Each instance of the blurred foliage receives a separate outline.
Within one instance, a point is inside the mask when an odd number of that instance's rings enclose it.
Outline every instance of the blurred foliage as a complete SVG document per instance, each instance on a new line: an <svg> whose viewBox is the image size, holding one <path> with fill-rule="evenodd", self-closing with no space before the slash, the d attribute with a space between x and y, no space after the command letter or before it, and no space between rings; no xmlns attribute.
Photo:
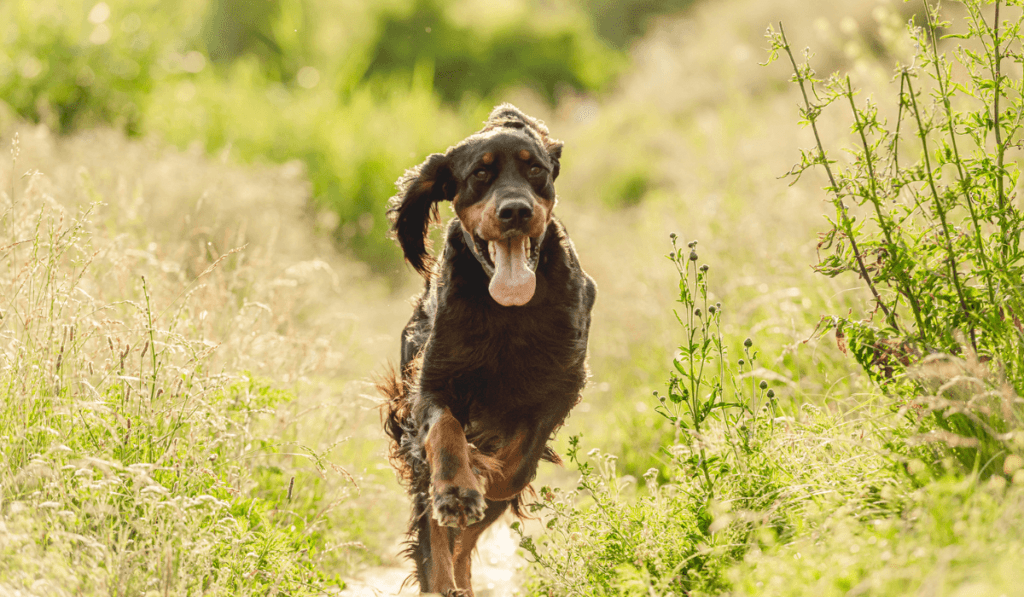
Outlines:
<svg viewBox="0 0 1024 597"><path fill-rule="evenodd" d="M626 47L629 43L645 34L651 22L656 16L680 12L694 4L694 0L584 0L596 33L615 46L621 48Z"/></svg>
<svg viewBox="0 0 1024 597"><path fill-rule="evenodd" d="M208 151L230 150L227 155L248 160L303 161L311 181L319 231L330 235L380 271L399 272L400 254L387 238L383 208L403 170L476 129L503 91L516 87L530 88L552 104L563 91L592 92L605 88L625 63L624 56L599 40L579 6L547 9L542 18L528 2L499 16L428 0L402 0L372 5L350 2L329 5L321 0L267 0L256 3L233 0L59 2L55 0L11 0L0 5L0 97L20 116L63 133L109 123L131 134L156 134L181 146L199 141Z"/></svg>
<svg viewBox="0 0 1024 597"><path fill-rule="evenodd" d="M600 198L608 206L614 208L638 205L654 186L652 168L649 164L637 161L638 163L615 167L609 174L607 183L602 186Z"/></svg>
<svg viewBox="0 0 1024 597"><path fill-rule="evenodd" d="M141 103L152 88L161 45L169 40L153 37L161 31L144 23L139 12L125 10L114 13L109 4L97 4L91 8L83 3L60 3L46 0L38 2L7 1L0 6L0 40L0 97L22 116L36 122L45 122L53 128L64 131L110 122L134 134L138 131L144 108ZM143 2L135 9L143 12L158 5L154 2ZM170 25L175 19L170 15L164 15L165 24Z"/></svg>
<svg viewBox="0 0 1024 597"><path fill-rule="evenodd" d="M600 42L584 21L578 19L541 22L524 14L511 19L492 32L483 32L475 24L461 25L454 22L448 10L438 0L416 0L409 12L384 12L381 17L366 77L399 75L407 79L419 64L433 64L433 87L447 102L456 103L467 94L487 98L508 87L525 84L540 93L550 104L554 104L561 86L576 91L596 91L606 86L623 61Z"/></svg>

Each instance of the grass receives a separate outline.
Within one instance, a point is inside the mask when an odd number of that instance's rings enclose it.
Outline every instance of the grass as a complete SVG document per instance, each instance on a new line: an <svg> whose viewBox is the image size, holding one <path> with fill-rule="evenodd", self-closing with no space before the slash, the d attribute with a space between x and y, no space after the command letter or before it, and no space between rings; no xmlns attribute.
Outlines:
<svg viewBox="0 0 1024 597"><path fill-rule="evenodd" d="M764 26L782 19L791 38L813 41L817 69L846 68L865 96L896 97L888 65L913 49L901 22L916 7L737 2L705 4L652 28L614 92L599 99L566 94L554 108L531 92L513 92L506 98L543 119L566 144L558 209L600 290L591 342L593 381L556 442L572 459L566 469L542 468L536 524L519 526L530 565L525 592L551 594L1017 594L1023 483L1019 419L1001 412L1003 394L973 390L995 379L970 349L922 362L906 379L918 394L885 393L841 346L843 338L814 332L823 315L863 320L873 308L871 291L853 274L826 278L814 272L817 238L835 212L824 173L808 170L797 186L776 179L817 142L810 130L797 127L799 90L785 86L786 68L758 68ZM383 439L366 379L394 355L415 276L383 281L309 230L329 230L305 209L312 190L302 162L239 167L235 149L207 155L201 143L186 152L98 129L61 139L0 114L4 143L19 132L20 156L3 162L2 339L4 399L0 416L0 591L33 594L317 594L334 590L350 572L368 564L393 562L408 505L383 457ZM419 115L381 168L415 164L433 135L461 135L469 113L445 108L421 85L381 106L369 94L350 97L362 118L314 127L316 109L298 127L342 149L371 134L382 113ZM214 115L241 101L247 116L220 122L226 140L253 114L270 113L273 102L242 85L236 97L199 76L195 91ZM823 148L858 147L848 111L824 111L818 122ZM281 129L269 126L252 132L268 145L281 141ZM162 118L176 118L178 96L167 90ZM878 99L881 116L896 117L895 105ZM362 182L388 186L391 178L373 175ZM698 262L689 262L689 243L697 238Z"/></svg>
<svg viewBox="0 0 1024 597"><path fill-rule="evenodd" d="M732 308L732 293L717 302L711 280L730 269L701 263L703 253L692 239L684 249L673 233L670 257L678 274L677 344L665 395L655 391L651 410L663 418L636 417L662 428L662 449L648 471L594 448L583 458L582 439L571 438L569 456L578 474L574 490L545 487L535 508L546 530L543 534L520 533L531 564L528 593L549 595L1020 594L1013 563L1024 545L1004 530L1020 528L1024 487L1020 398L1014 388L1019 336L1006 317L994 320L984 313L1011 313L1020 294L996 278L1018 266L1014 245L999 247L994 239L1019 236L1017 207L999 198L1017 183L1015 165L1003 159L1016 122L1017 81L999 75L998 55L1014 55L1019 47L1017 13L1000 23L986 6L967 2L967 37L987 42L978 53L952 49L972 79L955 86L944 54L930 41L931 29L911 29L919 52L916 68L902 67L895 128L886 124L879 100L859 104L849 78L832 76L825 90L810 91L815 72L795 58L784 33L768 29L773 53L790 58L814 146L791 173L800 175L816 164L828 172L823 186L837 211L819 245L818 272L835 277L855 271L865 304L824 320L841 351L848 348L873 384L834 386L814 397L792 372L808 355L796 345L782 348L785 358L765 358L778 348L759 351L766 368L750 368L757 339L740 341L723 323L734 317L750 330L759 319ZM852 131L849 160L825 153L822 123L844 104L851 109ZM908 86L908 78L926 77L934 71L928 115L920 116L924 93ZM986 112L1004 120L1002 141L984 126ZM947 184L929 162L945 163L955 182ZM862 66L859 80L875 85L871 67ZM919 143L913 151L900 144L900 131ZM997 259L1007 260L997 273L985 263ZM961 92L979 103L964 105ZM924 13L930 28L937 15ZM974 243L984 236L996 245Z"/></svg>
<svg viewBox="0 0 1024 597"><path fill-rule="evenodd" d="M313 593L341 582L336 575L380 550L380 510L348 504L354 496L368 497L384 510L388 499L374 498L391 474L352 468L353 457L365 460L376 444L366 439L375 417L359 407L364 386L352 372L367 366L352 340L364 325L338 307L353 284L367 297L381 287L357 264L319 259L323 246L303 235L305 187L295 165L259 171L230 168L192 156L123 141L119 134L100 131L56 142L44 129L18 129L3 177L5 192L3 267L3 398L0 413L0 514L3 533L0 584L5 591L26 590L40 594L181 594L200 591L210 594ZM235 208L265 206L240 218Z"/></svg>

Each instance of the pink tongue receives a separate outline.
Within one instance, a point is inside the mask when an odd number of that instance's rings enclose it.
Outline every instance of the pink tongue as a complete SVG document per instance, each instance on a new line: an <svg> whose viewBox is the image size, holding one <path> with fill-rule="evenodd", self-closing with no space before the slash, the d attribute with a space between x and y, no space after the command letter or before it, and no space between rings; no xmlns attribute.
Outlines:
<svg viewBox="0 0 1024 597"><path fill-rule="evenodd" d="M489 286L489 292L496 302L504 306L520 306L528 303L534 294L536 286L535 274L527 267L527 249L529 245L529 236L522 235L499 241L495 241L495 270Z"/></svg>

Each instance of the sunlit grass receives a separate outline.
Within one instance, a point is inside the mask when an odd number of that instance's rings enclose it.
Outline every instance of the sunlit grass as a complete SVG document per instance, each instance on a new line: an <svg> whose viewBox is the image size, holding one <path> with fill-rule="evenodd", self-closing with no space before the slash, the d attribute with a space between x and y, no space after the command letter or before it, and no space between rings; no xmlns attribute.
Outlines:
<svg viewBox="0 0 1024 597"><path fill-rule="evenodd" d="M139 592L233 594L301 593L336 584L335 577L357 561L373 560L392 536L385 530L391 474L374 468L376 415L365 396L364 368L382 353L362 321L342 307L353 290L366 299L384 290L359 266L343 261L304 232L306 191L301 168L237 169L189 155L125 141L120 135L100 131L57 142L43 129L21 128L0 176L3 182L2 363L0 414L0 552L0 590L46 594L131 594Z"/></svg>
<svg viewBox="0 0 1024 597"><path fill-rule="evenodd" d="M400 269L386 284L313 233L335 230L337 220L309 214L310 177L338 177L360 201L391 188L392 175L478 127L478 108L444 109L420 81L382 103L367 90L354 91L343 115L322 95L293 90L298 111L272 122L278 104L240 63L237 88L201 75L153 96L149 124L173 142L188 147L195 127L205 139L185 152L99 130L58 140L41 128L21 127L18 162L0 160L3 200L0 450L0 591L19 589L35 594L183 593L260 594L314 590L368 562L393 562L409 506L387 465L369 377L398 352L398 338L419 280ZM745 594L895 594L933 583L935 594L1013 594L1022 510L1017 468L986 482L939 458L943 446L886 443L916 434L830 337L812 338L821 315L865 316L870 295L853 277L825 280L811 270L826 207L812 172L796 187L779 180L814 138L796 126L796 97L780 72L761 67L764 26L780 19L815 45L822 72L843 63L869 91L892 90L876 56L908 56L900 4L705 3L683 17L663 22L634 49L632 66L615 91L600 98L565 96L554 110L529 91L509 96L566 141L558 210L599 290L590 348L593 380L556 441L560 453L580 434L578 462L596 466L586 491L572 493L580 471L542 465L539 485L550 485L558 520L535 541L570 560L560 579L588 591L583 562L609 563L608 587L649 595L678 587ZM778 416L749 429L759 455L716 481L715 500L682 495L693 486L686 450L663 451L680 433L656 412L683 335L672 312L679 309L677 272L667 260L670 232L684 244L698 238L701 261L711 267L710 301L722 303L722 341L734 366L745 338L755 337L759 358L751 381L765 379L777 396ZM312 137L327 156L314 172L296 160L274 167L240 167L239 160L289 159ZM364 205L374 219L349 222L349 234L373 232L375 250L385 246L382 206ZM705 430L706 454L729 456L726 428ZM613 552L623 545L642 546L655 563L649 568ZM667 531L615 544L607 536L646 527ZM846 143L847 123L826 120L826 142ZM595 517L589 492L596 491L615 517ZM671 575L679 553L688 559L686 580Z"/></svg>

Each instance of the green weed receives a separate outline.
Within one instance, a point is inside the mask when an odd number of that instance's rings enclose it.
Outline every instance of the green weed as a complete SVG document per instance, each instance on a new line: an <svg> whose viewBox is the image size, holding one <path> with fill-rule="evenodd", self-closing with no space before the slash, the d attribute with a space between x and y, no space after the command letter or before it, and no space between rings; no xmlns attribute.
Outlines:
<svg viewBox="0 0 1024 597"><path fill-rule="evenodd" d="M679 275L677 320L684 333L675 358L666 396L654 393L659 403L654 409L675 431L674 441L660 450L664 469L652 468L644 474L645 490L638 495L634 477L619 477L615 456L595 449L582 458L579 437L569 439L568 458L581 474L575 490L565 493L547 486L541 490L541 500L529 508L545 520L546 535L534 540L517 524L512 527L521 534L521 544L534 563L531 591L548 594L683 594L694 590L717 591L725 588L724 570L744 551L753 525L731 523L729 508L756 509L778 488L764 477L774 476L759 444L769 439L774 425L768 415L775 392L749 374L757 355L749 338L736 354L743 357L731 362L721 334L722 303L708 303L709 265L699 265L695 240L683 251L673 233L670 258Z"/></svg>
<svg viewBox="0 0 1024 597"><path fill-rule="evenodd" d="M899 66L895 77L900 86L894 123L890 125L872 100L858 106L851 78L834 75L822 83L807 62L798 64L783 30L768 30L772 59L783 53L789 58L803 99L802 118L812 128L817 144L789 174L798 178L807 169L820 165L829 177L828 192L836 211L817 248L824 255L815 270L830 277L853 271L871 293L875 306L867 319L832 317L822 319L822 331L834 330L838 341L882 388L909 401L910 417L934 441L947 441L965 467L986 475L1002 471L1004 457L1016 448L1011 440L1024 419L1020 395L1024 390L1024 330L1019 321L1024 302L1020 281L1024 272L1024 253L1020 246L1024 217L1008 195L1020 176L1015 163L1005 157L1022 125L1021 79L1006 75L1003 64L1020 54L1021 16L1004 22L998 1L987 21L981 1L964 2L966 32L947 35L949 39L974 41L978 46L959 45L953 53L961 76L954 76L954 64L939 50L936 29L949 27L927 3L924 28L911 25L910 34L918 49L912 66ZM827 156L817 124L823 110L834 105L849 106L857 146L847 149L853 160L842 163ZM939 361L949 362L941 375Z"/></svg>
<svg viewBox="0 0 1024 597"><path fill-rule="evenodd" d="M988 51L959 49L969 79L957 82L929 33L937 16L929 12L929 30L911 29L919 51L915 69L901 68L895 81L902 86L892 128L876 106L859 107L851 79L837 77L811 92L812 70L791 60L806 100L802 112L818 144L791 173L797 177L815 164L826 168L834 215L820 246L820 274L856 273L873 301L868 317L827 317L818 330L834 330L840 349L850 352L876 385L867 393L846 396L826 393L823 406L775 398L750 340L742 353L724 343L724 309L708 286L712 268L700 265L696 243L673 247L672 259L679 278L676 318L683 332L666 393L655 410L675 433L660 452L661 469L650 470L642 487L618 469L616 458L596 450L582 458L579 438L571 439L569 457L581 476L571 492L545 487L533 508L547 528L541 537L522 533L522 546L531 562L529 592L548 595L811 594L1014 594L1013 568L1023 545L1002 530L1019 527L1024 464L1018 372L1021 334L1012 316L1019 302L1020 257L1008 236L1020 237L1018 209L1005 195L1017 182L1015 167L1005 155L1017 130L1019 83L999 70L1000 56L1019 55L1018 22L986 24L980 3L968 3L968 36ZM851 161L833 159L822 149L821 110L840 105L853 109ZM768 34L776 54L793 57L782 31ZM928 72L935 88L919 89Z"/></svg>

